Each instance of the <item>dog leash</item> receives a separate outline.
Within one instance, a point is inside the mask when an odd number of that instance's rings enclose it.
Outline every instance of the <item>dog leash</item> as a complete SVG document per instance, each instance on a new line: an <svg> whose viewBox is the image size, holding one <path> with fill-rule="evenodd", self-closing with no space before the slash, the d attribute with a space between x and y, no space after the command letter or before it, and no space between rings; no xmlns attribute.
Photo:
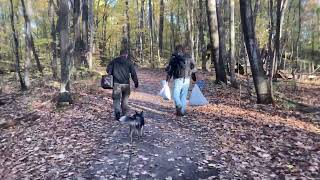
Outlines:
<svg viewBox="0 0 320 180"><path fill-rule="evenodd" d="M132 143L131 141L131 145L130 149L129 153L130 152L128 165L126 175L126 179L130 179L129 178L130 173L129 173L131 162L133 152L132 154L133 141Z"/></svg>

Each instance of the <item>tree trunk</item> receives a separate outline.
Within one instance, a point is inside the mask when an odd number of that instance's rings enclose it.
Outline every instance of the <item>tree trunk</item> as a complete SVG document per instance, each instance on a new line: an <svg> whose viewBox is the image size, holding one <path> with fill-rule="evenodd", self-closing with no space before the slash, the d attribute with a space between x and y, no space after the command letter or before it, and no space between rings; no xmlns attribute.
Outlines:
<svg viewBox="0 0 320 180"><path fill-rule="evenodd" d="M84 54L84 62L88 68L89 65L87 53L88 53L89 49L88 38L89 40L88 33L89 29L88 24L89 15L88 0L82 0L82 44L81 48L82 50L82 57Z"/></svg>
<svg viewBox="0 0 320 180"><path fill-rule="evenodd" d="M315 62L315 50L314 46L315 42L315 30L316 32L315 25L316 27L313 16L312 18L312 38L311 43L312 41L311 50L311 64L312 64L314 60ZM309 72L312 73L311 67Z"/></svg>
<svg viewBox="0 0 320 180"><path fill-rule="evenodd" d="M297 37L295 42L295 46L292 48L296 48L296 59L294 65L293 69L292 67L292 71L293 79L295 84L294 85L294 89L298 88L297 87L295 81L296 80L295 77L295 73L298 67L299 55L299 50L300 42L299 44L300 39L301 25L301 0L298 0L298 28Z"/></svg>
<svg viewBox="0 0 320 180"><path fill-rule="evenodd" d="M211 54L212 54L211 58L214 63L216 75L216 82L218 83L222 82L227 84L227 80L223 61L221 57L221 53L219 51L219 34L217 17L216 6L216 0L206 0L207 14L208 17L209 33L211 45Z"/></svg>
<svg viewBox="0 0 320 180"><path fill-rule="evenodd" d="M97 35L97 36L94 37L97 37L98 35L98 27L99 29L100 20L99 19L100 15L99 11L97 11L95 15L96 19L94 20L95 22L95 28ZM100 6L101 0L98 0L96 8L97 10L101 7Z"/></svg>
<svg viewBox="0 0 320 180"><path fill-rule="evenodd" d="M140 20L140 37L139 35L140 41L140 56L142 60L143 63L144 61L144 44L145 40L144 35L144 13L145 15L144 6L145 0L141 0L141 5Z"/></svg>
<svg viewBox="0 0 320 180"><path fill-rule="evenodd" d="M20 64L19 47L19 41L17 37L17 33L15 28L14 15L14 9L12 0L10 0L10 12L11 10L10 16L12 32L14 43L14 47L15 61L16 59L15 66L15 70L18 75L21 87L21 90L27 90L27 88L21 74L20 69Z"/></svg>
<svg viewBox="0 0 320 180"><path fill-rule="evenodd" d="M204 38L204 28L203 26L205 22L204 23L204 19L203 6L203 0L199 0L199 25L198 23L199 28L199 32L200 48L201 53L202 69L208 72L209 68L207 65L206 50L206 46Z"/></svg>
<svg viewBox="0 0 320 180"><path fill-rule="evenodd" d="M181 30L180 24L181 25L180 17L181 15L180 4L181 4L180 0L178 0L178 5L177 9L178 7L177 14L177 18L176 16L177 20L177 38L181 37L180 36ZM175 38L175 42L178 42L176 40Z"/></svg>
<svg viewBox="0 0 320 180"><path fill-rule="evenodd" d="M283 27L284 21L285 17L284 19L285 12L287 8L289 0L282 0L281 8L280 12L281 10L281 20L280 27L282 27ZM280 30L280 43L282 40L283 36L283 32L282 28ZM281 44L280 45L281 47Z"/></svg>
<svg viewBox="0 0 320 180"><path fill-rule="evenodd" d="M160 0L160 11L159 26L159 47L160 55L163 56L163 37L164 21L164 0Z"/></svg>
<svg viewBox="0 0 320 180"><path fill-rule="evenodd" d="M159 39L158 35L160 33L156 31L159 30L157 26L158 24L155 17L156 11L155 12L154 0L152 0L152 15L153 21L152 19L153 25L153 35L154 43L155 41L158 46L159 43ZM158 48L159 47L154 45L153 46ZM158 51L159 53L159 49L157 49Z"/></svg>
<svg viewBox="0 0 320 180"><path fill-rule="evenodd" d="M260 0L256 0L254 8L253 17L253 27L255 27L256 23L257 15L260 8Z"/></svg>
<svg viewBox="0 0 320 180"><path fill-rule="evenodd" d="M271 68L270 73L270 86L272 86L272 80L274 75L277 71L277 63L280 59L280 41L281 25L281 21L282 15L281 10L282 0L277 0L277 8L276 15L277 13L276 25L276 29L274 41L274 54Z"/></svg>
<svg viewBox="0 0 320 180"><path fill-rule="evenodd" d="M253 25L253 20L251 16L252 15L251 10L251 1L244 0L240 0L240 11L241 17L242 31L244 36L247 52L249 59L255 87L257 96L257 103L262 104L269 104L273 103L273 100L270 87L268 85L267 78L264 73L260 55L258 49L256 41L255 33Z"/></svg>
<svg viewBox="0 0 320 180"><path fill-rule="evenodd" d="M31 66L31 60L30 62L31 56L31 50L33 53L34 57L36 61L37 67L40 73L43 74L41 64L38 55L37 51L36 51L34 43L32 34L31 25L29 17L29 14L31 6L29 3L30 3L30 0L26 0L27 4L27 8L24 1L25 0L21 0L22 7L25 23L25 28L28 28L25 30L26 36L26 41L29 41L25 43L27 44L25 45L30 46L25 50L29 52L27 52L27 56L30 56L28 61L28 65L26 66ZM26 82L27 87L29 83L26 80ZM29 75L25 75L25 77L27 76Z"/></svg>
<svg viewBox="0 0 320 180"><path fill-rule="evenodd" d="M235 69L236 62L235 57L235 0L230 0L230 36L230 72L231 82L231 86L237 88L238 86L238 84L236 80Z"/></svg>
<svg viewBox="0 0 320 180"><path fill-rule="evenodd" d="M139 49L140 51L140 44L139 46L140 42L139 44L140 40L140 31L139 33L140 25L140 15L139 4L139 0L135 0L135 7L134 7L137 20L137 23L135 29L136 29L136 33L134 34L136 34L135 45L134 49L137 50ZM139 50L138 52L140 53Z"/></svg>
<svg viewBox="0 0 320 180"><path fill-rule="evenodd" d="M300 42L299 44L300 39L301 25L301 0L297 0L299 1L298 6L298 29L296 43L295 42L296 50L296 55L298 61L299 58L299 50Z"/></svg>
<svg viewBox="0 0 320 180"><path fill-rule="evenodd" d="M186 0L187 12L186 10L187 16L187 42L186 44L190 47L191 53L191 58L194 59L195 59L194 45L193 32L193 23L192 25L193 21L192 22L193 18L193 12L192 1L190 0Z"/></svg>
<svg viewBox="0 0 320 180"><path fill-rule="evenodd" d="M219 7L218 5L217 8L217 16L218 24L219 42L219 58L220 58L219 62L221 62L221 68L222 66L225 70L226 65L224 61L226 58L227 60L226 51L226 47L225 45L227 41L226 42L225 27L224 23L223 10L224 8L222 2Z"/></svg>
<svg viewBox="0 0 320 180"><path fill-rule="evenodd" d="M60 39L60 43L61 51L60 49L61 67L61 80L60 93L58 99L58 104L65 102L72 104L72 100L70 92L70 52L72 48L71 44L69 41L69 8L68 1L70 0L61 0L60 3L59 15L58 24L58 28Z"/></svg>
<svg viewBox="0 0 320 180"><path fill-rule="evenodd" d="M175 47L175 30L174 19L173 8L171 8L170 11L170 20L171 36L170 40L171 44L170 42L171 46L171 52L173 52Z"/></svg>
<svg viewBox="0 0 320 180"><path fill-rule="evenodd" d="M25 55L24 72L24 81L27 88L30 88L31 83L30 81L30 77L31 59L31 50L32 52L31 43L31 26L28 14L27 14L24 2L24 0L21 0L22 5L23 9L24 18L25 22L24 25L25 43Z"/></svg>
<svg viewBox="0 0 320 180"><path fill-rule="evenodd" d="M269 0L269 19L269 29L268 46L268 56L267 65L266 63L267 71L269 76L269 78L272 73L273 57L273 50L272 45L274 24L273 15L273 0Z"/></svg>
<svg viewBox="0 0 320 180"><path fill-rule="evenodd" d="M192 25L192 30L193 34L192 36L194 43L193 42L194 50L194 59L197 64L200 64L198 63L199 55L199 33L198 22L199 24L198 17L198 8L197 5L199 4L194 1L191 1L191 5L193 10L192 11L191 15Z"/></svg>
<svg viewBox="0 0 320 180"><path fill-rule="evenodd" d="M74 0L73 13L73 21L74 39L74 52L73 54L74 64L77 70L79 68L86 63L83 62L82 54L84 47L84 45L81 36L81 0Z"/></svg>
<svg viewBox="0 0 320 180"><path fill-rule="evenodd" d="M58 74L57 70L58 66L57 61L57 55L56 38L56 30L54 10L53 4L53 0L50 0L49 3L49 15L51 26L51 39L52 37L51 48L52 55L51 66L54 80L55 79L59 78L58 77L57 73Z"/></svg>
<svg viewBox="0 0 320 180"><path fill-rule="evenodd" d="M130 38L130 27L129 10L129 4L128 0L126 0L125 3L125 9L126 7L125 11L126 23L124 29L124 36L122 44L123 42L123 49L124 47L127 51L128 49L128 57L132 57L131 56L130 48L131 50L130 41L131 43Z"/></svg>
<svg viewBox="0 0 320 180"><path fill-rule="evenodd" d="M288 0L284 0L283 2L282 0L281 13L281 19L280 28L281 26L280 33L280 49L281 49L280 53L280 57L283 57L286 51L285 52L286 40L286 32L284 32L283 28L282 28L284 24L285 17L285 13L288 6ZM280 58L279 62L277 68L278 69L283 69L284 61L284 59ZM289 17L290 10L292 2L291 0L291 3L289 7L289 11L288 16Z"/></svg>
<svg viewBox="0 0 320 180"><path fill-rule="evenodd" d="M88 66L91 71L93 63L92 57L93 53L94 41L94 32L95 34L94 25L94 11L93 13L94 6L94 2L93 0L89 0L89 19L88 17L89 24L90 34L89 39L90 37L89 41L89 45L88 60Z"/></svg>
<svg viewBox="0 0 320 180"><path fill-rule="evenodd" d="M318 32L318 44L320 44L320 10L318 11L317 12L317 18L318 26L317 24L318 30L317 29Z"/></svg>
<svg viewBox="0 0 320 180"><path fill-rule="evenodd" d="M38 71L42 74L43 74L43 70L39 57L34 44L34 40L31 32L31 46L32 50L37 66Z"/></svg>
<svg viewBox="0 0 320 180"><path fill-rule="evenodd" d="M155 68L155 63L153 51L153 40L154 42L153 38L154 40L153 29L153 17L152 13L153 15L152 8L152 2L153 1L149 0L149 20L150 36L150 62L152 66L152 68Z"/></svg>
<svg viewBox="0 0 320 180"><path fill-rule="evenodd" d="M107 3L106 5L105 3L104 8L102 19L102 36L101 34L102 38L100 42L99 40L100 57L103 60L101 61L105 61L106 59L106 52L105 54L106 50L106 30L107 20L108 16L106 10L107 12L106 8L107 10Z"/></svg>

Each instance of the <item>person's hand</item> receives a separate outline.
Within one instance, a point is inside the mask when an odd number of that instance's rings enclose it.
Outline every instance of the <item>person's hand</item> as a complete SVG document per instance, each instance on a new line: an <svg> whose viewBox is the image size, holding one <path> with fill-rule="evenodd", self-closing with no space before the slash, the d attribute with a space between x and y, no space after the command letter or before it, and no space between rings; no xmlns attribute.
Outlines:
<svg viewBox="0 0 320 180"><path fill-rule="evenodd" d="M195 82L197 81L196 75L197 74L193 73L191 75L192 80Z"/></svg>
<svg viewBox="0 0 320 180"><path fill-rule="evenodd" d="M167 83L169 83L170 79L171 79L169 75L167 75L166 80Z"/></svg>

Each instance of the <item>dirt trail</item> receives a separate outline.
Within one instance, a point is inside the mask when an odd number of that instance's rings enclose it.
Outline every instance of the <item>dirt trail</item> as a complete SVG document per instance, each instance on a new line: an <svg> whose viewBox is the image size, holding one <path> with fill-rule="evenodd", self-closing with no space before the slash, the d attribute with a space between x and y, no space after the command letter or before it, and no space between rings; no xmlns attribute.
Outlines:
<svg viewBox="0 0 320 180"><path fill-rule="evenodd" d="M218 173L217 169L209 167L199 167L206 155L210 153L208 146L189 130L179 125L176 121L181 121L185 120L174 115L173 102L164 101L156 95L160 89L160 81L165 75L146 70L139 71L140 87L131 94L130 101L131 111L145 111L146 123L144 137L138 141L137 137L131 145L128 134L128 127L120 124L111 127L106 134L105 141L101 148L101 152L97 158L99 163L97 163L89 170L86 178L107 179L119 178L136 179L134 178L143 179L195 179L202 178L217 177Z"/></svg>
<svg viewBox="0 0 320 180"><path fill-rule="evenodd" d="M15 98L7 104L0 107L0 121L4 119L12 119L22 117L31 110L35 112L41 117L35 121L25 122L10 128L0 130L0 179L135 179L320 179L320 127L306 116L297 112L266 105L256 105L254 99L243 96L239 105L239 91L215 85L205 75L206 87L203 92L210 104L206 106L187 108L187 117L177 118L174 114L173 101L164 101L157 95L160 89L160 80L165 77L165 73L159 70L138 69L138 74L140 81L140 87L132 92L130 99L130 115L136 111L144 111L146 118L145 134L143 138L130 143L129 132L129 127L121 124L113 119L111 90L104 90L97 86L98 82L89 79L74 81L72 90L75 100L73 105L57 109L52 101L57 94L58 88L49 83L37 82L32 89L26 92L17 92L16 83L11 83L10 90L4 91Z"/></svg>

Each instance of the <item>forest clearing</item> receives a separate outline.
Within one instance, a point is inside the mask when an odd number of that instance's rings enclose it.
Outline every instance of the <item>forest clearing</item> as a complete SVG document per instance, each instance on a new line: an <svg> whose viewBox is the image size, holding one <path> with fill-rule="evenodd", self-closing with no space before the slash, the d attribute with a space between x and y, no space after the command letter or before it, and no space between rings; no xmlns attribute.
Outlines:
<svg viewBox="0 0 320 180"><path fill-rule="evenodd" d="M318 179L320 175L320 0L312 0L151 0L0 0L0 179L167 179ZM117 90L121 88L121 117L135 118L134 113L143 112L143 136L136 136L130 141L129 126L117 117ZM191 104L191 96L196 85L209 103L196 106ZM176 90L180 79L191 81L187 86L186 105L183 101L183 87L177 96ZM111 89L103 89L103 75L112 76ZM169 86L172 97L164 98L159 92L165 85ZM186 66L172 64L179 56ZM129 99L126 110L125 93ZM132 77L131 84L125 81ZM128 67L128 72L122 71Z"/></svg>

